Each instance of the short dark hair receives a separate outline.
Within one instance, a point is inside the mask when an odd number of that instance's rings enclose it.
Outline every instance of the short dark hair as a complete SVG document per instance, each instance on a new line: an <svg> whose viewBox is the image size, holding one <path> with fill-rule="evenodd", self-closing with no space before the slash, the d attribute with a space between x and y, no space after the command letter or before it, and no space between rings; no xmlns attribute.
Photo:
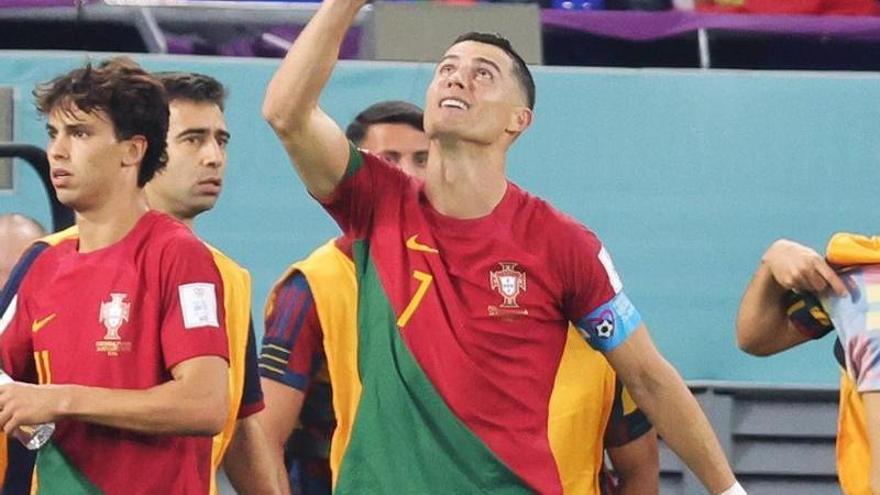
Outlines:
<svg viewBox="0 0 880 495"><path fill-rule="evenodd" d="M187 100L197 103L209 103L217 105L223 111L227 94L226 88L216 79L205 74L186 72L160 72L155 74L162 83L165 89L169 103L179 99Z"/></svg>
<svg viewBox="0 0 880 495"><path fill-rule="evenodd" d="M357 115L347 128L345 133L347 138L355 144L360 145L365 137L370 126L377 124L406 124L420 131L424 132L423 113L421 108L409 102L393 100L395 101L382 101L371 105Z"/></svg>
<svg viewBox="0 0 880 495"><path fill-rule="evenodd" d="M527 102L529 109L534 109L536 94L535 84L531 73L526 63L522 58L515 50L509 40L496 33L470 32L458 36L451 46L467 41L472 41L492 45L497 47L504 51L511 59L513 63L513 74L520 85L526 97Z"/></svg>
<svg viewBox="0 0 880 495"><path fill-rule="evenodd" d="M138 171L138 187L142 187L165 165L161 158L165 152L169 115L165 91L157 78L146 71L129 57L113 57L102 62L96 67L89 63L84 66L57 77L49 82L38 84L33 91L36 107L42 115L47 116L57 108L71 117L76 110L88 113L99 111L105 112L110 118L117 139L128 139L136 135L144 136L147 141L147 150Z"/></svg>

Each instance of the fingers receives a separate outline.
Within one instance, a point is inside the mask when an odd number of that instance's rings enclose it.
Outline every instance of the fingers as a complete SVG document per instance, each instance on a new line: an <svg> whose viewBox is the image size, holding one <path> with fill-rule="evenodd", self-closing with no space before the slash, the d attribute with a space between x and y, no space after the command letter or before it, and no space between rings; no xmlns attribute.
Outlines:
<svg viewBox="0 0 880 495"><path fill-rule="evenodd" d="M769 268L775 280L784 288L799 291L805 291L815 293L822 293L830 290L840 296L847 294L847 289L845 285L821 255L809 247L788 240L780 240L775 242L767 252L763 260Z"/></svg>
<svg viewBox="0 0 880 495"><path fill-rule="evenodd" d="M843 296L847 294L848 290L845 284L841 279L834 271L824 260L820 260L815 266L816 271L823 279L826 285L825 289L830 288L833 293L839 296Z"/></svg>

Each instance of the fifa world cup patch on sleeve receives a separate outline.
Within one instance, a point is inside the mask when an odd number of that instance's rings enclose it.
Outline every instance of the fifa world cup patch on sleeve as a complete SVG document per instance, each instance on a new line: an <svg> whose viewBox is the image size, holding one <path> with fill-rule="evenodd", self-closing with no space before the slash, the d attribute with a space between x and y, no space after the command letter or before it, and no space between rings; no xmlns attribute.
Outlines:
<svg viewBox="0 0 880 495"><path fill-rule="evenodd" d="M615 294L619 293L622 290L623 286L622 282L615 268L609 253L603 246L597 256L599 260L605 269L607 276Z"/></svg>
<svg viewBox="0 0 880 495"><path fill-rule="evenodd" d="M184 326L187 329L203 327L219 327L218 312L215 285L211 283L191 283L178 286L181 310L183 318Z"/></svg>

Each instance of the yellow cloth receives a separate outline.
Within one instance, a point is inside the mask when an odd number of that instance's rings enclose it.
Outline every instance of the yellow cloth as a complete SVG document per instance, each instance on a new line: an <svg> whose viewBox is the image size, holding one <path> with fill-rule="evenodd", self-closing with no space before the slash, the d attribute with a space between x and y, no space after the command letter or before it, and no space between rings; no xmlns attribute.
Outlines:
<svg viewBox="0 0 880 495"><path fill-rule="evenodd" d="M361 395L361 383L358 366L357 301L357 287L354 262L335 245L333 239L316 250L304 260L293 264L281 278L276 286L298 271L304 275L309 284L323 333L323 346L332 389L333 409L337 424L331 441L330 462L333 483L335 487L342 458L351 437L355 416ZM265 315L271 314L275 300L271 295L265 307ZM269 294L277 293L274 289Z"/></svg>
<svg viewBox="0 0 880 495"><path fill-rule="evenodd" d="M842 491L846 495L870 495L869 469L871 464L870 449L867 433L865 408L860 394L857 390L855 384L846 371L841 372L837 446L836 450L838 475ZM840 266L867 265L880 264L880 237L870 237L847 233L837 233L829 241L826 252L826 258L830 263Z"/></svg>
<svg viewBox="0 0 880 495"><path fill-rule="evenodd" d="M250 274L230 258L215 248L206 244L212 254L223 284L224 296L225 323L227 332L229 359L229 407L227 419L222 431L213 437L211 467L212 467L210 491L212 495L217 493L216 474L231 441L236 426L244 388L247 344L250 327L251 297L251 283Z"/></svg>

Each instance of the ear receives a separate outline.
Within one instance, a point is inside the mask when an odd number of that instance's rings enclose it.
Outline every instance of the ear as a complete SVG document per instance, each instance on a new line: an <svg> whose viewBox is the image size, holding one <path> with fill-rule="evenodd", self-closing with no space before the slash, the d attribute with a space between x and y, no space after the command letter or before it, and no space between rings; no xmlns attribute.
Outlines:
<svg viewBox="0 0 880 495"><path fill-rule="evenodd" d="M122 159L122 165L127 167L130 166L139 166L144 159L148 144L146 137L138 134L127 139L122 143L124 147Z"/></svg>
<svg viewBox="0 0 880 495"><path fill-rule="evenodd" d="M533 117L533 111L526 107L517 107L511 116L511 118L506 130L507 131L514 134L520 134L526 130L531 124Z"/></svg>

